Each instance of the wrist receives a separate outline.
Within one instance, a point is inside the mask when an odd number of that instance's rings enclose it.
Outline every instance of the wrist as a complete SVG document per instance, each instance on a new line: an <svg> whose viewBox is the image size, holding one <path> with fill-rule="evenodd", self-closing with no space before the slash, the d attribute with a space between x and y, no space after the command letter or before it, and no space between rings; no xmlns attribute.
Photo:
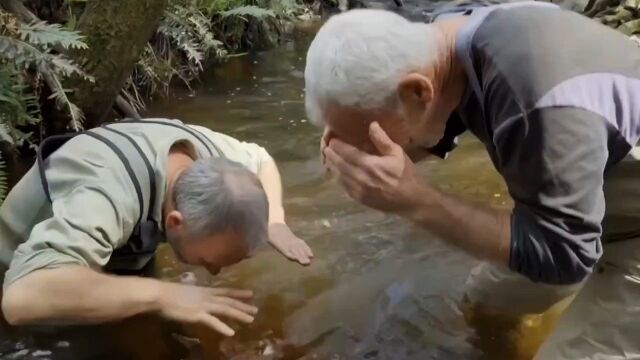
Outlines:
<svg viewBox="0 0 640 360"><path fill-rule="evenodd" d="M399 215L413 221L423 220L424 216L433 212L434 207L436 207L441 194L431 185L425 182L418 182L413 188L406 204L399 213Z"/></svg>
<svg viewBox="0 0 640 360"><path fill-rule="evenodd" d="M164 289L166 285L163 281L155 279L139 278L135 278L136 282L140 280L140 284L136 284L136 289L131 289L139 294L138 302L142 313L154 313L159 312L163 309L164 295Z"/></svg>

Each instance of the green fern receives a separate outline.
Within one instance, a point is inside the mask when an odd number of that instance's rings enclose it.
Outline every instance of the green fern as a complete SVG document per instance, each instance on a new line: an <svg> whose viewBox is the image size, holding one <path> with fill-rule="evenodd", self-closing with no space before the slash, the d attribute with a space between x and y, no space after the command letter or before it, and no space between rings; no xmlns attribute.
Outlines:
<svg viewBox="0 0 640 360"><path fill-rule="evenodd" d="M19 146L25 143L31 144L30 135L19 130L18 127L22 127L35 124L40 121L39 109L39 105L36 97L28 92L28 88L25 84L21 73L14 66L6 64L0 68L0 140Z"/></svg>
<svg viewBox="0 0 640 360"><path fill-rule="evenodd" d="M2 158L2 155L0 151L0 205L1 205L6 197L8 190L8 184L7 171L6 164Z"/></svg>
<svg viewBox="0 0 640 360"><path fill-rule="evenodd" d="M276 15L274 11L270 9L266 9L251 5L246 5L248 6L243 6L235 8L230 10L224 11L219 14L224 17L237 16L243 18L243 19L248 16L259 18L275 17Z"/></svg>
<svg viewBox="0 0 640 360"><path fill-rule="evenodd" d="M56 45L63 47L65 49L86 49L87 45L83 41L84 37L77 32L67 30L59 24L51 24L41 21L26 25L22 24L19 30L21 34L21 39L35 45L40 45L46 48Z"/></svg>
<svg viewBox="0 0 640 360"><path fill-rule="evenodd" d="M0 25L5 26L0 33L0 62L15 65L17 69L29 71L34 70L43 78L51 88L52 94L51 98L55 100L58 107L62 109L66 109L71 119L71 127L75 130L80 130L83 117L82 111L74 104L70 100L67 95L67 91L63 88L61 79L73 76L78 76L88 81L93 81L92 77L88 75L73 61L61 54L55 54L50 51L55 46L59 46L65 49L83 49L87 47L82 41L82 37L76 32L66 30L57 24L48 24L44 22L36 22L28 25L19 23L9 14L0 9Z"/></svg>

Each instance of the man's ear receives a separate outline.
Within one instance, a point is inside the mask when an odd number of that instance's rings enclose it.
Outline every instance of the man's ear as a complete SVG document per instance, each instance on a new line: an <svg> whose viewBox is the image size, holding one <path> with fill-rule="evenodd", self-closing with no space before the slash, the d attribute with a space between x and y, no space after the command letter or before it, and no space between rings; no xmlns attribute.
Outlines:
<svg viewBox="0 0 640 360"><path fill-rule="evenodd" d="M434 96L434 89L431 80L427 77L418 73L411 73L404 76L398 85L397 91L401 103L410 107L413 108L417 105L422 106L427 103L431 102Z"/></svg>
<svg viewBox="0 0 640 360"><path fill-rule="evenodd" d="M184 225L184 220L183 216L180 212L176 210L172 210L166 215L165 224L166 228L172 230L181 230L181 229Z"/></svg>

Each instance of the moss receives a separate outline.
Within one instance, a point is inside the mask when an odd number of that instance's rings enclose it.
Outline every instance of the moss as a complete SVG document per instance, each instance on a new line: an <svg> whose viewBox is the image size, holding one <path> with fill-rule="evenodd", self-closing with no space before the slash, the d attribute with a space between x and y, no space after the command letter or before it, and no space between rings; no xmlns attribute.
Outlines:
<svg viewBox="0 0 640 360"><path fill-rule="evenodd" d="M95 78L95 83L77 80L70 85L75 91L73 98L75 102L85 113L86 119L85 126L90 127L98 124L104 120L120 90L133 70L133 67L156 28L167 5L168 0L90 0L78 24L78 30L85 36L89 48L81 52L77 52L72 55L83 65L85 70Z"/></svg>

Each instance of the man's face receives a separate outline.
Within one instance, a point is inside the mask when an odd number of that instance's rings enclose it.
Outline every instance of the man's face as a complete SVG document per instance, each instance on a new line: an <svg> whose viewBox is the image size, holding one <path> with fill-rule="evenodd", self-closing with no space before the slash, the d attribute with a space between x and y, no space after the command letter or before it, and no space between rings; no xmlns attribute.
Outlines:
<svg viewBox="0 0 640 360"><path fill-rule="evenodd" d="M223 232L211 235L194 238L184 234L184 232L167 229L167 238L173 249L180 261L188 264L202 266L206 268L209 272L215 275L223 268L237 263L249 257L249 252L244 237L234 230L228 229Z"/></svg>
<svg viewBox="0 0 640 360"><path fill-rule="evenodd" d="M377 151L370 139L369 134L369 127L372 122L377 121L394 142L404 147L409 145L411 137L405 122L400 115L392 111L385 111L367 112L357 109L335 106L330 106L326 108L325 117L325 122L329 133L327 143L334 137L338 138L347 143L369 153L375 154Z"/></svg>

